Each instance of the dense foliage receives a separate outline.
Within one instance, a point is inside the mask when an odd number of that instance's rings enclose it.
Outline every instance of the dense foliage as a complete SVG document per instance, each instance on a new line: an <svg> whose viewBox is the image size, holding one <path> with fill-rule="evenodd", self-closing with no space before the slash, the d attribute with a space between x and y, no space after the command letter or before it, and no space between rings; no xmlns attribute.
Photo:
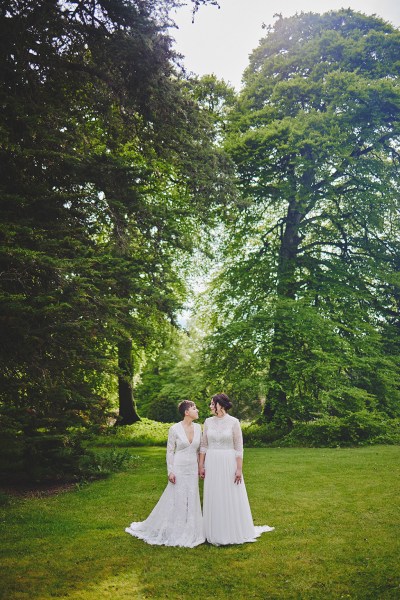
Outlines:
<svg viewBox="0 0 400 600"><path fill-rule="evenodd" d="M1 306L1 422L3 433L2 462L11 462L31 473L34 465L50 462L60 471L80 450L80 441L71 431L106 421L111 389L117 377L121 422L132 422L138 418L131 391L136 359L141 350L157 343L185 297L184 273L186 256L198 242L200 224L212 218L226 186L225 160L213 145L215 123L197 101L199 82L187 82L179 70L166 29L174 2L134 0L127 2L108 0L59 2L44 0L10 0L1 3L0 38L1 104L3 108L1 124Z"/></svg>
<svg viewBox="0 0 400 600"><path fill-rule="evenodd" d="M209 415L209 399L211 394L215 393L209 386L202 368L201 351L201 341L196 335L196 329L193 325L189 331L171 329L170 335L166 338L164 344L154 356L150 357L142 372L139 385L135 388L135 393L139 410L142 416L162 422L171 423L181 419L177 407L180 401L184 399L189 399L195 402L199 410L199 417L201 421Z"/></svg>
<svg viewBox="0 0 400 600"><path fill-rule="evenodd" d="M244 86L227 124L226 146L236 165L241 201L226 213L226 234L222 244L222 266L211 287L206 310L211 331L206 349L210 376L218 379L240 396L242 382L250 380L253 397L264 399L263 418L287 430L296 422L323 416L343 416L364 410L381 412L393 418L400 413L399 362L400 295L399 146L400 138L399 31L378 18L343 10L322 15L302 14L287 19L279 18L253 53L244 76Z"/></svg>
<svg viewBox="0 0 400 600"><path fill-rule="evenodd" d="M279 18L253 53L238 98L230 87L213 76L188 79L181 70L168 33L176 0L70 0L4 0L0 7L1 138L0 225L0 362L0 470L37 478L61 476L81 470L83 446L89 429L102 430L110 416L111 398L118 398L120 425L138 421L133 382L143 416L166 422L177 420L176 404L185 397L195 400L206 418L209 395L224 389L233 398L236 416L252 419L262 410L265 422L247 430L248 441L263 444L285 438L287 443L353 443L368 439L394 441L400 408L400 291L399 150L400 146L399 31L382 20L345 10L320 15L303 14L287 19ZM198 248L216 251L216 277L196 308L196 325L189 332L175 331L177 315L185 303L192 252ZM214 0L192 0L194 13L203 4L215 4ZM232 163L236 170L236 188L232 184Z"/></svg>

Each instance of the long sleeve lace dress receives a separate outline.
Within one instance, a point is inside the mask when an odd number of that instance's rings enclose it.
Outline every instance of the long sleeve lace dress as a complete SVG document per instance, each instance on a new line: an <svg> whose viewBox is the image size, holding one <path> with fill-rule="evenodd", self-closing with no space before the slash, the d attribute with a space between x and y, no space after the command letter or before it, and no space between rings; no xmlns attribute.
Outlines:
<svg viewBox="0 0 400 600"><path fill-rule="evenodd" d="M254 526L244 480L239 484L234 483L236 468L236 457L243 457L243 445L242 434L239 421L230 415L226 414L222 418L214 416L205 420L200 452L205 453L205 473L203 503L203 513L205 536L208 542L215 545L240 544L247 542L253 542L264 532L274 530L273 526Z"/></svg>
<svg viewBox="0 0 400 600"><path fill-rule="evenodd" d="M190 444L181 422L170 427L167 445L167 466L168 474L174 473L176 477L175 485L169 481L157 504L146 520L142 522L133 522L125 531L130 534L141 539L150 544L157 545L192 547L199 545L205 541L198 483L198 454L201 438L201 428L199 424L194 423L194 437Z"/></svg>

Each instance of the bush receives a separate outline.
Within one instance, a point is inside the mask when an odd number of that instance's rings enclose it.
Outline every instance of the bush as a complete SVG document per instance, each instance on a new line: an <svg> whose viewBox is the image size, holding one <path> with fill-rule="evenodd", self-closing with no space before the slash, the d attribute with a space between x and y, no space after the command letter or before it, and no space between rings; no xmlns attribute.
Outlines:
<svg viewBox="0 0 400 600"><path fill-rule="evenodd" d="M80 470L79 462L85 451L83 444L83 437L80 432L66 432L62 434L44 430L33 432L29 435L22 435L21 431L4 437L0 447L2 458L0 462L0 471L6 481L22 480L33 482L55 481L60 480L75 480Z"/></svg>
<svg viewBox="0 0 400 600"><path fill-rule="evenodd" d="M295 423L291 432L286 428L278 427L271 423L242 422L244 445L248 447L274 447L278 446L287 447L322 447L351 446L373 444L400 444L400 420L391 419L379 413L370 413L366 410L343 417L324 417L305 423L301 422ZM165 446L167 441L169 427L172 423L163 423L145 419L132 425L109 428L107 434L96 436L95 445L106 447Z"/></svg>
<svg viewBox="0 0 400 600"><path fill-rule="evenodd" d="M131 460L129 452L122 452L114 450L100 453L94 451L88 447L91 442L91 435L87 430L83 431L78 430L57 434L47 431L38 431L30 435L9 435L1 440L0 447L1 456L0 471L3 479L10 483L20 483L71 482L103 477L110 473L120 470Z"/></svg>
<svg viewBox="0 0 400 600"><path fill-rule="evenodd" d="M159 422L168 423L178 422L181 418L179 414L177 406L178 402L174 399L167 398L163 397L159 397L152 402L148 408L147 415L150 420L154 420Z"/></svg>
<svg viewBox="0 0 400 600"><path fill-rule="evenodd" d="M138 457L133 457L127 449L123 451L113 449L100 452L96 452L92 450L86 452L81 458L79 464L79 475L80 480L96 479L106 477L111 473L120 471L127 467L138 460Z"/></svg>
<svg viewBox="0 0 400 600"><path fill-rule="evenodd" d="M306 423L296 423L292 431L282 440L280 445L285 446L332 447L337 446L352 446L372 444L400 444L400 419L390 419L381 413L364 411L352 413L344 417L325 417Z"/></svg>
<svg viewBox="0 0 400 600"><path fill-rule="evenodd" d="M142 418L141 420L131 425L114 427L110 427L106 435L100 435L95 438L94 442L96 446L111 447L158 446L165 446L167 442L169 428L174 423L164 423Z"/></svg>
<svg viewBox="0 0 400 600"><path fill-rule="evenodd" d="M363 410L343 417L325 416L310 422L297 422L290 432L272 424L246 423L242 425L244 444L249 447L276 446L289 447L293 446L308 447L328 447L379 444L400 444L400 419L391 419L380 413Z"/></svg>
<svg viewBox="0 0 400 600"><path fill-rule="evenodd" d="M271 423L259 424L255 422L242 422L241 427L242 425L243 441L245 446L252 447L263 447L271 445L274 442L283 438L288 433L288 429L281 428Z"/></svg>
<svg viewBox="0 0 400 600"><path fill-rule="evenodd" d="M342 420L337 417L330 417L328 418L323 418L313 421L305 423L296 423L292 431L282 439L280 445L285 446L324 447L333 447L338 445L343 441Z"/></svg>

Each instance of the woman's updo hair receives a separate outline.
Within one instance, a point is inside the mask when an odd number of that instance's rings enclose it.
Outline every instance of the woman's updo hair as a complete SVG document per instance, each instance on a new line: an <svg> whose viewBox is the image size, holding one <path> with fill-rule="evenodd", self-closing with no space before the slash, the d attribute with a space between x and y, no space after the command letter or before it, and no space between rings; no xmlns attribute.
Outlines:
<svg viewBox="0 0 400 600"><path fill-rule="evenodd" d="M178 404L178 410L182 417L186 416L185 415L185 411L189 409L194 406L195 406L195 403L192 401L188 400L184 400Z"/></svg>
<svg viewBox="0 0 400 600"><path fill-rule="evenodd" d="M218 394L217 394L212 397L212 401L216 406L217 402L220 406L222 408L226 411L228 411L231 407L232 409L232 404L229 398L226 394L222 393Z"/></svg>

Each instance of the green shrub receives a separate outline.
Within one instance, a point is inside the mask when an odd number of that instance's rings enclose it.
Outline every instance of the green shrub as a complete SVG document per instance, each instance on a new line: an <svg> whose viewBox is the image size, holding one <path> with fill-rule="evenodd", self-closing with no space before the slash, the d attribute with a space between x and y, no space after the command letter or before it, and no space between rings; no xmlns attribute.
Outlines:
<svg viewBox="0 0 400 600"><path fill-rule="evenodd" d="M363 410L343 417L326 416L312 421L295 423L293 429L289 432L272 424L243 423L242 426L244 442L247 447L279 446L288 447L294 446L307 447L323 447L352 446L374 444L400 444L400 419L391 419L380 413Z"/></svg>
<svg viewBox="0 0 400 600"><path fill-rule="evenodd" d="M383 435L387 432L387 423L382 416L377 413L370 413L366 411L359 411L361 412L353 413L343 418L344 430L344 434L347 438L349 442L358 443L370 440L378 436Z"/></svg>
<svg viewBox="0 0 400 600"><path fill-rule="evenodd" d="M296 423L292 431L282 440L280 445L286 446L330 447L339 446L351 446L381 443L395 444L400 443L400 419L390 419L381 413L364 411L352 413L344 417L325 417L305 423Z"/></svg>
<svg viewBox="0 0 400 600"><path fill-rule="evenodd" d="M66 482L71 482L102 477L115 471L121 470L130 459L129 451L122 452L115 449L100 453L90 448L91 438L88 431L74 431L57 434L47 431L38 431L30 435L9 436L1 442L0 449L5 451L0 462L1 474L5 480L11 483L16 482L37 483L61 481ZM3 447L8 440L12 453Z"/></svg>
<svg viewBox="0 0 400 600"><path fill-rule="evenodd" d="M159 422L168 423L178 422L181 418L179 414L177 406L178 402L174 399L163 397L159 397L151 402L148 408L147 413L149 420L155 420Z"/></svg>
<svg viewBox="0 0 400 600"><path fill-rule="evenodd" d="M124 426L110 427L107 434L96 436L93 443L98 446L109 447L160 446L165 446L167 442L169 428L174 423L164 423L144 418L132 425Z"/></svg>
<svg viewBox="0 0 400 600"><path fill-rule="evenodd" d="M243 441L245 446L252 447L265 447L278 440L282 439L289 430L278 427L271 423L260 424L252 422L242 422L241 427L242 425Z"/></svg>
<svg viewBox="0 0 400 600"><path fill-rule="evenodd" d="M109 450L108 449L101 452L91 450L86 452L81 458L79 462L79 473L80 479L96 479L108 476L111 473L120 471L138 460L138 457L132 456L128 450L117 450L113 449Z"/></svg>
<svg viewBox="0 0 400 600"><path fill-rule="evenodd" d="M75 480L79 472L79 461L85 452L82 435L75 431L71 432L57 433L47 430L38 430L25 435L21 432L10 432L1 439L0 450L1 454L0 469L2 475L6 481L22 480L33 482L38 482L62 480Z"/></svg>
<svg viewBox="0 0 400 600"><path fill-rule="evenodd" d="M282 439L280 445L285 446L322 447L330 447L339 445L343 438L343 427L342 420L337 417L331 417L327 418L323 418L313 421L305 423L296 423L292 431Z"/></svg>
<svg viewBox="0 0 400 600"><path fill-rule="evenodd" d="M272 423L241 422L245 447L266 447L271 446L296 447L324 447L347 446L374 444L400 444L400 420L391 419L379 413L370 413L366 411L362 411L343 417L324 417L308 422L297 422L291 431L282 427L277 427ZM172 423L163 423L147 419L143 419L133 425L109 428L106 434L100 435L95 438L95 445L105 447L166 446L169 428Z"/></svg>

